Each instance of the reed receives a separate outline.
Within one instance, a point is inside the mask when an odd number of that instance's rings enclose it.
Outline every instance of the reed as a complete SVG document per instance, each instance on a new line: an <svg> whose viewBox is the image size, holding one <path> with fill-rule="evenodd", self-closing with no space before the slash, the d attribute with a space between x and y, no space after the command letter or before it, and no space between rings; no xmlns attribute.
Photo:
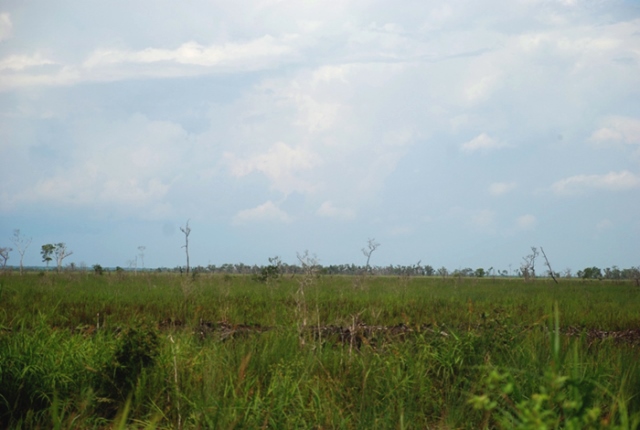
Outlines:
<svg viewBox="0 0 640 430"><path fill-rule="evenodd" d="M369 277L356 289L350 276L319 276L311 273L283 278L267 286L246 276L199 275L188 279L169 274L108 275L62 274L11 276L3 277L0 301L0 428L17 428L511 428L637 428L640 415L640 314L640 291L630 283L563 281L558 285L544 281L526 283L510 279L466 279Z"/></svg>

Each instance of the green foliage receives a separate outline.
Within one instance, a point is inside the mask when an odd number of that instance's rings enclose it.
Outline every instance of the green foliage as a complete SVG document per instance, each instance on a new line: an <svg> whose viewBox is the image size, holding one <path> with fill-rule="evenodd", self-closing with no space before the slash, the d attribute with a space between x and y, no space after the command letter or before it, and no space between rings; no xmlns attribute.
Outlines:
<svg viewBox="0 0 640 430"><path fill-rule="evenodd" d="M15 334L10 335L4 331L0 338L0 423L25 422L46 414L55 396L69 398L80 392L86 392L89 387L85 382L91 380L92 375L87 369L97 355L94 344L87 342L79 336L70 336L66 333L49 328L47 318L40 314L38 323L33 327L19 326Z"/></svg>
<svg viewBox="0 0 640 430"><path fill-rule="evenodd" d="M602 280L603 276L601 269L596 267L588 267L583 270L577 272L577 276L584 279L598 279Z"/></svg>
<svg viewBox="0 0 640 430"><path fill-rule="evenodd" d="M253 279L258 282L269 284L275 281L280 277L281 273L281 260L278 256L269 258L269 265L262 267L259 274L254 275Z"/></svg>
<svg viewBox="0 0 640 430"><path fill-rule="evenodd" d="M104 270L102 266L98 264L95 264L93 267L94 273L101 276L103 275Z"/></svg>
<svg viewBox="0 0 640 430"><path fill-rule="evenodd" d="M619 404L625 405L623 401L599 390L596 383L587 379L572 377L550 370L545 373L537 389L530 393L525 393L517 386L512 373L508 371L502 372L494 368L489 371L483 382L483 393L471 397L469 402L474 408L485 412L483 427L514 429L599 429L605 428L616 429L630 429L638 427L638 416L630 417L625 407L615 410Z"/></svg>
<svg viewBox="0 0 640 430"><path fill-rule="evenodd" d="M112 359L105 363L102 373L102 394L110 401L123 402L135 387L145 369L152 367L159 353L159 341L157 332L153 328L142 326L128 327L118 334Z"/></svg>
<svg viewBox="0 0 640 430"><path fill-rule="evenodd" d="M637 329L640 298L633 282L619 280L598 282L564 281L558 286L541 279L534 283L498 278L460 278L369 277L367 289L354 291L350 277L300 274L278 278L271 288L257 288L250 276L201 274L192 281L170 273L145 273L144 277L125 272L118 276L88 276L74 273L4 277L0 307L0 428L11 428L388 428L636 428L640 404L640 353L634 340L609 336L593 338L592 333L632 333ZM301 286L304 282L304 312L299 312Z"/></svg>
<svg viewBox="0 0 640 430"><path fill-rule="evenodd" d="M46 245L42 245L41 252L42 257L42 261L46 263L47 267L52 260L52 256L56 248L56 246L52 244L44 244Z"/></svg>
<svg viewBox="0 0 640 430"><path fill-rule="evenodd" d="M577 344L574 344L572 361L567 362L567 356L561 349L561 336L557 303L554 307L554 327L550 337L552 361L546 367L542 376L535 374L526 375L525 381L536 381L531 387L521 387L517 380L517 374L512 370L501 371L497 366L488 366L485 376L482 380L479 394L472 395L468 402L477 410L484 411L482 427L528 430L529 429L600 429L604 428L617 429L630 429L637 428L640 421L640 416L637 412L631 416L626 408L626 400L613 395L596 380L598 373L589 378L583 373ZM616 411L616 405L622 405L621 409ZM561 371L562 367L566 368L565 372Z"/></svg>

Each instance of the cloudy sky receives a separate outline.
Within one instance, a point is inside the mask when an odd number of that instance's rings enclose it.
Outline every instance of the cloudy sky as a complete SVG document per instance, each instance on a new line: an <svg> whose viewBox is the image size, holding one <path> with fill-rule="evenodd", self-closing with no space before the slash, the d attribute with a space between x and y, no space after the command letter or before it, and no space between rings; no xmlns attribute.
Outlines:
<svg viewBox="0 0 640 430"><path fill-rule="evenodd" d="M0 246L9 246L15 228L34 240L25 255L25 264L39 265L41 244L63 242L75 253L64 262L124 266L145 246L144 265L150 267L184 265L184 236L179 229L190 219L191 264L265 263L275 254L292 264L298 251L310 250L324 264L366 262L361 250L372 237L382 244L370 261L375 265L422 263L450 268L517 268L532 246L543 247L555 269L640 265L640 4L635 0L424 0L393 3L382 1L176 1L171 0L49 1L2 0L0 14ZM8 264L19 264L19 255L14 251Z"/></svg>

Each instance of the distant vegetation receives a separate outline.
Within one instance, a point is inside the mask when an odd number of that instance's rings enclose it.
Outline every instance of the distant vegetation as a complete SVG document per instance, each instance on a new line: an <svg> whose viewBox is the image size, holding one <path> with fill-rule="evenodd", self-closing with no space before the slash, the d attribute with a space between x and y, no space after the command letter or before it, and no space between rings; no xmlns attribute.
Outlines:
<svg viewBox="0 0 640 430"><path fill-rule="evenodd" d="M404 268L392 276L373 276L371 272L347 266L356 276L334 275L305 252L295 268L272 258L265 271L237 270L241 275L211 270L183 274L146 272L107 272L98 265L81 272L6 273L0 276L0 428L385 428L623 428L638 428L640 409L640 289L630 280L561 279L559 285L546 278L531 280L495 277L415 276Z"/></svg>
<svg viewBox="0 0 640 430"><path fill-rule="evenodd" d="M453 277L474 277L478 278L491 277L500 277L504 278L513 277L524 278L523 271L518 269L512 271L506 270L497 270L493 268L467 268L450 270L445 267L435 268L429 265L416 264L412 265L364 266L353 264L343 264L325 265L317 264L318 273L326 275L361 275L365 273L384 276L434 276L446 278ZM276 268L279 275L292 275L304 273L304 268L299 264L290 264L283 262L277 257L272 257L268 265L249 265L241 263L190 267L191 274L223 274L254 275L263 276L270 271L272 277L275 273L271 260L277 260ZM597 267L587 267L574 273L568 269L563 272L554 272L556 278L576 279L627 280L636 281L640 279L640 266L622 269L616 266L601 269ZM186 266L163 267L151 269L129 268L108 268L96 263L90 269L83 265L77 265L72 263L61 269L67 272L92 270L98 274L107 274L113 271L119 271L169 273L179 273L186 274ZM535 277L543 279L550 277L548 271ZM39 271L43 268L25 267L26 271ZM5 271L11 271L13 266L6 266Z"/></svg>

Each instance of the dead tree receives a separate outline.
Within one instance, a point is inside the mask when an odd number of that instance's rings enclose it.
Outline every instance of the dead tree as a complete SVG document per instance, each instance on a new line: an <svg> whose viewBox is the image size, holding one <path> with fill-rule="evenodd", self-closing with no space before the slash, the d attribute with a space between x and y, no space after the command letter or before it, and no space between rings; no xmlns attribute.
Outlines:
<svg viewBox="0 0 640 430"><path fill-rule="evenodd" d="M2 269L5 270L6 268L7 262L9 258L9 255L12 250L12 248L7 247L4 247L0 248L0 258L3 260L2 265Z"/></svg>
<svg viewBox="0 0 640 430"><path fill-rule="evenodd" d="M522 275L527 282L531 278L535 278L535 260L539 254L536 247L531 247L532 253L524 257L523 256L523 261L520 268Z"/></svg>
<svg viewBox="0 0 640 430"><path fill-rule="evenodd" d="M553 271L551 267L548 259L542 247L540 247L540 250L545 260L545 263L548 269L548 271L550 275L556 284L558 284L558 282Z"/></svg>
<svg viewBox="0 0 640 430"><path fill-rule="evenodd" d="M368 242L368 248L363 248L362 250L363 254L367 257L366 264L365 268L367 269L365 270L371 271L370 264L370 260L372 253L381 245L374 240L376 239L369 239Z"/></svg>
<svg viewBox="0 0 640 430"><path fill-rule="evenodd" d="M32 238L26 238L22 236L19 229L15 229L12 239L11 239L15 246L20 256L20 274L23 275L23 258L27 248L31 245Z"/></svg>
<svg viewBox="0 0 640 430"><path fill-rule="evenodd" d="M185 245L182 247L185 248L186 256L186 274L188 277L190 268L189 261L189 249L188 247L189 243L188 238L191 231L191 229L189 226L189 221L188 219L185 227L180 227L180 230L184 233L185 237Z"/></svg>
<svg viewBox="0 0 640 430"><path fill-rule="evenodd" d="M64 243L59 243L55 245L55 250L54 252L56 257L57 267L57 271L61 273L62 264L63 260L67 257L73 254L73 251L67 250L66 244Z"/></svg>
<svg viewBox="0 0 640 430"><path fill-rule="evenodd" d="M144 246L138 246L139 254L141 262L142 269L144 270L144 252L146 249L146 247Z"/></svg>

